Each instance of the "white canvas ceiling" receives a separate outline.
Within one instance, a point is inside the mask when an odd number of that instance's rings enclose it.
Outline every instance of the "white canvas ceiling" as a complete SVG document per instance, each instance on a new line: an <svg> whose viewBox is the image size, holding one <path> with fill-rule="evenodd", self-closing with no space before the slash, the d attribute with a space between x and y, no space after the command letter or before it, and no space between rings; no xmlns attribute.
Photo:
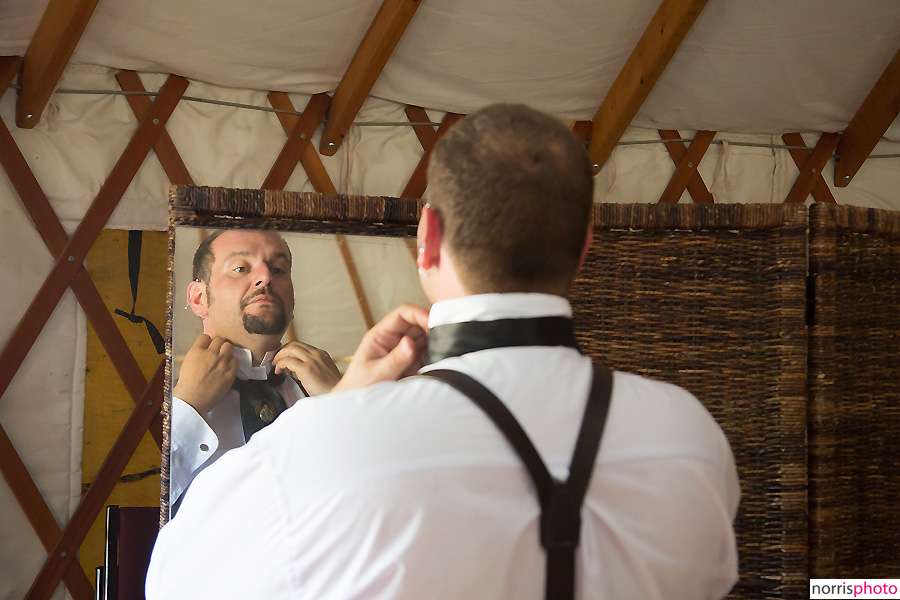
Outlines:
<svg viewBox="0 0 900 600"><path fill-rule="evenodd" d="M636 127L762 133L794 131L839 131L845 127L900 46L900 4L893 0L799 0L788 2L781 0L713 0L706 6L633 122ZM423 0L373 89L373 97L464 114L493 101L522 101L566 119L591 119L659 5L658 0ZM335 89L378 8L381 0L262 0L256 1L136 0L99 1L71 61L148 72L173 73L222 86L312 94ZM0 55L24 55L48 0L8 0L0 6ZM900 141L900 124L894 122L886 137Z"/></svg>

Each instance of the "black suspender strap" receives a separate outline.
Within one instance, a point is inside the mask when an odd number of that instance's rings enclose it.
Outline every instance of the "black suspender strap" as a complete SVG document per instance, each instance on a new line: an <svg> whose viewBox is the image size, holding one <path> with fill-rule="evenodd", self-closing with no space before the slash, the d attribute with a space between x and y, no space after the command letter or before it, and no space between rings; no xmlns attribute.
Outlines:
<svg viewBox="0 0 900 600"><path fill-rule="evenodd" d="M469 376L457 371L441 369L435 369L422 374L421 376L437 379L450 385L469 398L486 413L506 437L524 463L536 487L541 507L549 504L553 489L556 484L524 430L509 410L496 396L480 383Z"/></svg>
<svg viewBox="0 0 900 600"><path fill-rule="evenodd" d="M505 436L522 460L534 483L541 508L540 541L547 554L547 568L545 594L546 600L571 600L574 596L575 572L575 551L579 544L582 504L590 480L608 412L612 386L612 372L595 364L592 385L569 469L569 477L565 483L554 479L524 430L506 406L489 390L473 378L457 371L438 369L425 372L419 377L430 377L447 383L468 397L486 413Z"/></svg>

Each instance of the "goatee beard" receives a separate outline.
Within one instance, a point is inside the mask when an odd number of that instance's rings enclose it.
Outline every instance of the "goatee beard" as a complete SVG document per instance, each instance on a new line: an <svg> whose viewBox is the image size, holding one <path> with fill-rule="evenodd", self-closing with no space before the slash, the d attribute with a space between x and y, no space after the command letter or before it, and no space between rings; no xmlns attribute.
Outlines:
<svg viewBox="0 0 900 600"><path fill-rule="evenodd" d="M245 331L250 334L269 335L283 334L286 329L287 321L283 306L280 299L271 294L271 289L267 286L260 289L242 302L240 307L243 309L252 302L253 298L263 294L268 295L272 295L280 311L277 315L272 316L269 318L263 318L257 315L245 313L242 314L242 320Z"/></svg>
<svg viewBox="0 0 900 600"><path fill-rule="evenodd" d="M286 328L286 318L283 311L277 315L265 319L253 314L243 314L242 319L244 328L246 332L251 334L268 335L283 334Z"/></svg>

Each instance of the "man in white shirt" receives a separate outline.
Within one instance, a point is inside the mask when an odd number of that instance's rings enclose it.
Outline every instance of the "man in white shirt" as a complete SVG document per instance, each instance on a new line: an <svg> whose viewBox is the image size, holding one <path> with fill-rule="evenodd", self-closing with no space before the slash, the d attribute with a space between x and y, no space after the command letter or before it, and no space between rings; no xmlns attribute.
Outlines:
<svg viewBox="0 0 900 600"><path fill-rule="evenodd" d="M476 405L448 384L421 377L396 381L416 371L451 370L469 375L495 393L519 422L556 480L565 480L593 378L592 361L563 339L571 339L571 308L566 298L576 271L591 244L592 176L583 145L559 121L522 106L493 106L462 119L438 144L429 160L429 204L422 211L418 234L420 279L433 309L401 306L366 334L346 373L331 394L297 404L272 425L198 477L179 514L159 532L145 587L149 598L457 599L544 598L545 554L540 541L541 510L529 475L503 435ZM581 512L580 540L575 561L575 596L586 600L722 598L737 580L737 552L732 525L740 496L731 447L713 419L691 394L675 386L616 371L606 426ZM559 339L520 333L548 320L565 330Z"/></svg>
<svg viewBox="0 0 900 600"><path fill-rule="evenodd" d="M203 332L185 356L178 380L173 390L170 469L170 501L174 507L196 474L214 462L227 451L243 445L256 428L264 426L278 416L277 397L270 403L264 401L255 406L257 414L247 414L248 401L242 416L239 381L272 381L286 408L302 397L328 392L341 377L328 353L302 342L280 344L294 306L290 250L281 236L273 232L232 230L218 230L202 242L194 256L193 279L187 290L188 305L203 322Z"/></svg>

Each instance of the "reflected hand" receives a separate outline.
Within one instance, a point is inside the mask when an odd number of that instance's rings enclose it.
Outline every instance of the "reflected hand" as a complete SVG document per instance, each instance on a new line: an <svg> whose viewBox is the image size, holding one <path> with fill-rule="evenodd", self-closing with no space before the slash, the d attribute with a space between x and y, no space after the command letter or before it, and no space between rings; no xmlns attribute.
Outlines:
<svg viewBox="0 0 900 600"><path fill-rule="evenodd" d="M329 354L325 351L303 342L293 341L281 347L273 359L274 372L279 373L286 372L293 378L301 383L306 391L312 396L328 393L341 378L340 372Z"/></svg>
<svg viewBox="0 0 900 600"><path fill-rule="evenodd" d="M421 307L405 303L390 313L365 334L344 375L333 391L343 391L365 387L383 381L396 381L403 377L414 374L421 367L426 344L428 325L428 311Z"/></svg>
<svg viewBox="0 0 900 600"><path fill-rule="evenodd" d="M173 390L173 395L191 405L199 414L204 415L220 403L230 389L238 369L238 362L233 353L233 345L223 338L201 334L187 353L181 368L179 379Z"/></svg>

